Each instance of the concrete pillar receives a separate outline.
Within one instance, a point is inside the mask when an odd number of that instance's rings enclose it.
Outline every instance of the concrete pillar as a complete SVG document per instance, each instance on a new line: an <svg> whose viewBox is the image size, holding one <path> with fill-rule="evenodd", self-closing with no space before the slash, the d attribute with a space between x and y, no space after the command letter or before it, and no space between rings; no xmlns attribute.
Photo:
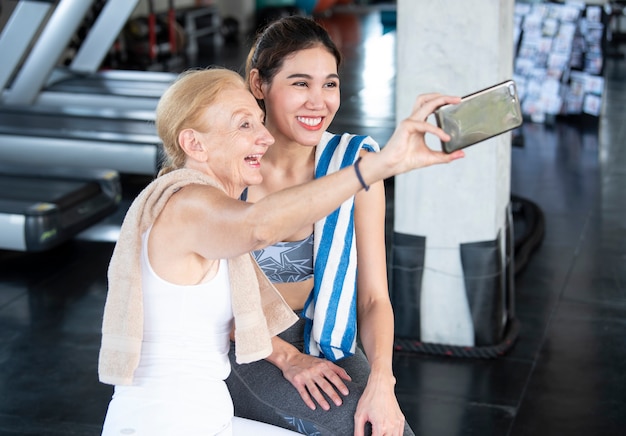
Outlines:
<svg viewBox="0 0 626 436"><path fill-rule="evenodd" d="M396 334L401 337L413 337L423 342L469 346L485 345L485 335L476 329L502 331L506 322L507 288L511 286L509 261L510 255L510 180L511 134L507 133L465 149L466 158L446 166L438 166L398 176L395 180L394 241L392 249L392 266L391 289L396 315ZM417 95L432 91L462 96L511 78L513 66L513 28L514 0L448 0L444 1L398 0L397 27L397 70L396 111L398 121L408 115ZM439 140L430 136L427 143L434 148L440 148ZM497 340L498 332L490 338ZM490 321L486 328L482 321Z"/></svg>

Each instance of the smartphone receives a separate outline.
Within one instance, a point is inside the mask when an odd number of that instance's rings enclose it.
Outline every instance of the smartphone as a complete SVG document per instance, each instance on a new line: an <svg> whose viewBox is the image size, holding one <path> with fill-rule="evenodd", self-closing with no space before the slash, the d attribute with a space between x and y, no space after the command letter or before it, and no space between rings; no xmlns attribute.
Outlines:
<svg viewBox="0 0 626 436"><path fill-rule="evenodd" d="M435 111L437 125L452 138L449 142L442 142L443 152L450 153L477 143L511 130L520 126L523 121L519 98L514 80L508 80L468 95L462 98L460 103L442 106Z"/></svg>

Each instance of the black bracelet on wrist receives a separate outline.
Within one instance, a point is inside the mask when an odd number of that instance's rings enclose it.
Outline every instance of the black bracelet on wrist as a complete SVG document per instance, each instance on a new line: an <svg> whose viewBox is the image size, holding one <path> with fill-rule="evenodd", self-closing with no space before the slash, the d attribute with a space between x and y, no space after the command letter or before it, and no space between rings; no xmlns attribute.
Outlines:
<svg viewBox="0 0 626 436"><path fill-rule="evenodd" d="M360 156L354 163L354 167L357 177L365 191L369 191L370 186L366 184L363 178L359 168L359 164L361 160Z"/></svg>

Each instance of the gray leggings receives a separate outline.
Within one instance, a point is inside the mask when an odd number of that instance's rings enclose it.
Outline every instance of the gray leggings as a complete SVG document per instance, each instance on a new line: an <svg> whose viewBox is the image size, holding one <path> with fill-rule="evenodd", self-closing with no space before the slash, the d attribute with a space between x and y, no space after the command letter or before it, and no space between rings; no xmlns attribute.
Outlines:
<svg viewBox="0 0 626 436"><path fill-rule="evenodd" d="M355 355L335 362L347 371L352 378L352 382L345 382L350 392L348 396L343 398L343 404L337 407L329 401L332 409L325 411L319 407L314 411L307 407L297 391L276 366L264 360L248 364L238 365L235 361L234 344L231 343L230 357L232 369L231 373L226 381L232 397L236 416L257 420L312 436L345 436L354 434L354 416L357 404L364 390L369 374L369 365L364 354L358 347ZM303 351L304 320L301 318L297 323L278 336ZM414 433L406 423L404 436L413 436ZM371 429L366 427L366 434L371 434Z"/></svg>

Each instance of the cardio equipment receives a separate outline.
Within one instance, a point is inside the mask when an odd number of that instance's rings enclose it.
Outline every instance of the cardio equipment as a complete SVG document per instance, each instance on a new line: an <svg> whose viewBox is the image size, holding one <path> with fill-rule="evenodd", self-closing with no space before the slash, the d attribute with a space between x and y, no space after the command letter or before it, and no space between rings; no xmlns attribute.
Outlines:
<svg viewBox="0 0 626 436"><path fill-rule="evenodd" d="M73 237L117 210L121 200L120 173L154 176L160 161L160 143L153 124L154 112L160 93L175 77L170 73L118 72L91 72L86 70L96 69L106 53L106 45L111 43L139 0L108 0L69 68L56 65L92 2L84 0L35 1L21 0L16 5L0 36L0 51L3 55L0 71L0 249L23 251L40 251L49 249ZM113 89L132 89L133 92L118 92ZM62 83L70 80L74 89Z"/></svg>

